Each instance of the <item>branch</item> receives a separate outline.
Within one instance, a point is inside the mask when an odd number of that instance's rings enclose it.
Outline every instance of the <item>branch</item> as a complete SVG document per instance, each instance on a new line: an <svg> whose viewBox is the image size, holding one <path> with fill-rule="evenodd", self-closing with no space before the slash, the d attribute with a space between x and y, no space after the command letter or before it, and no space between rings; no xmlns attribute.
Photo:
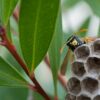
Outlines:
<svg viewBox="0 0 100 100"><path fill-rule="evenodd" d="M59 71L58 75L58 79L60 83L61 83L65 90L66 90L67 81L65 76L62 76L62 73L61 75ZM44 59L44 60L50 70L50 65L47 55Z"/></svg>
<svg viewBox="0 0 100 100"><path fill-rule="evenodd" d="M58 100L58 97L56 96L55 95L54 100Z"/></svg>
<svg viewBox="0 0 100 100"><path fill-rule="evenodd" d="M58 78L60 82L66 91L67 83L66 76L63 76L59 71L58 76Z"/></svg>
<svg viewBox="0 0 100 100"><path fill-rule="evenodd" d="M68 61L69 61L71 53L70 49L68 49L68 51L66 55L62 64L61 67L60 71L62 75L65 75L66 73Z"/></svg>

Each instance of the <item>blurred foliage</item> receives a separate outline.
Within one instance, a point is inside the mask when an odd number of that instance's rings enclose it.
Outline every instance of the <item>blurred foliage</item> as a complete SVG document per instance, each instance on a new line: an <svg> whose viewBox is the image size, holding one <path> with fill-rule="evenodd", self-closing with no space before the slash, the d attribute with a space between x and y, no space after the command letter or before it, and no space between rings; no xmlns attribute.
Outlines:
<svg viewBox="0 0 100 100"><path fill-rule="evenodd" d="M81 1L79 0L63 0L63 6L62 6L64 10L65 10L72 7L79 2Z"/></svg>
<svg viewBox="0 0 100 100"><path fill-rule="evenodd" d="M74 6L78 3L82 2L86 2L91 8L94 14L97 14L95 15L100 16L100 10L99 12L100 8L100 4L99 6L100 2L99 0L91 0L93 1L89 0L63 0L63 9L68 9Z"/></svg>
<svg viewBox="0 0 100 100"><path fill-rule="evenodd" d="M100 4L99 6L100 2L99 0L91 0L93 1L89 0L85 0L89 5L94 13L95 14L98 16L100 16Z"/></svg>

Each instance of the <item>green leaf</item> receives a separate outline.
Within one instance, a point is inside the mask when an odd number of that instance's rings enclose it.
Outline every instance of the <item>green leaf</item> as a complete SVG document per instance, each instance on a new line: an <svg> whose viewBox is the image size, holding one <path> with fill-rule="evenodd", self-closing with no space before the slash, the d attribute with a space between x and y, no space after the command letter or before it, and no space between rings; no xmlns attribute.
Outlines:
<svg viewBox="0 0 100 100"><path fill-rule="evenodd" d="M27 98L28 90L25 88L8 88L0 87L0 99L3 100L27 100Z"/></svg>
<svg viewBox="0 0 100 100"><path fill-rule="evenodd" d="M0 0L0 19L3 24L6 25L8 24L9 17L10 17L18 1L19 0Z"/></svg>
<svg viewBox="0 0 100 100"><path fill-rule="evenodd" d="M25 78L22 78L22 77L18 71L13 67L10 65L0 57L0 86L4 86L13 87L26 87L27 86L27 82L23 79Z"/></svg>
<svg viewBox="0 0 100 100"><path fill-rule="evenodd" d="M57 93L57 82L58 74L58 70L60 66L60 57L61 59L60 51L62 44L62 38L63 40L62 36L63 38L62 34L63 36L62 32L62 28L61 15L59 15L58 18L56 25L56 28L54 36L51 44L49 49L49 53L50 63L52 71L54 82L55 89L55 93Z"/></svg>
<svg viewBox="0 0 100 100"><path fill-rule="evenodd" d="M38 65L45 55L46 54L50 44L52 37L54 33L55 28L56 18L58 13L59 5L59 0L27 0L22 0L21 3L20 15L19 20L20 41L23 54L24 58L26 62L29 67L30 71L31 70L35 69L37 65Z"/></svg>
<svg viewBox="0 0 100 100"><path fill-rule="evenodd" d="M85 0L89 5L94 13L95 14L99 16L100 16L100 0Z"/></svg>
<svg viewBox="0 0 100 100"><path fill-rule="evenodd" d="M33 97L35 100L44 100L44 99L41 95L36 92L34 92Z"/></svg>

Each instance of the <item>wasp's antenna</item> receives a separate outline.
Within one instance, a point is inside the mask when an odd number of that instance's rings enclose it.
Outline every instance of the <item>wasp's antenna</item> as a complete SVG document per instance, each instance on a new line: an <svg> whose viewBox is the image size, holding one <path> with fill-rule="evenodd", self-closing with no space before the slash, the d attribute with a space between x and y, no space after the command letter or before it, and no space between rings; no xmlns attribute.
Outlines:
<svg viewBox="0 0 100 100"><path fill-rule="evenodd" d="M79 30L80 31L73 33L76 35L80 34L82 32L87 32L89 30L87 29L83 29Z"/></svg>

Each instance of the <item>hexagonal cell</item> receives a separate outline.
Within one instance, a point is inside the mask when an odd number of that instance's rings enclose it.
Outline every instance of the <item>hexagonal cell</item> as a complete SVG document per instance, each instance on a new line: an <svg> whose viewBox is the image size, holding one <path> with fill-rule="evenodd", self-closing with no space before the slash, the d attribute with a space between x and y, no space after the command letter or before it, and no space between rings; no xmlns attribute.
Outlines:
<svg viewBox="0 0 100 100"><path fill-rule="evenodd" d="M95 53L100 54L100 39L98 40L96 40L93 44L93 50Z"/></svg>
<svg viewBox="0 0 100 100"><path fill-rule="evenodd" d="M100 100L100 94L96 96L95 96L93 100Z"/></svg>
<svg viewBox="0 0 100 100"><path fill-rule="evenodd" d="M67 84L67 87L68 91L75 95L79 94L81 90L81 87L80 82L77 78L73 77L71 78L70 78Z"/></svg>
<svg viewBox="0 0 100 100"><path fill-rule="evenodd" d="M94 91L98 90L98 84L99 84L97 80L91 77L85 77L87 78L83 79L82 84L83 89L88 92L91 93L96 92Z"/></svg>
<svg viewBox="0 0 100 100"><path fill-rule="evenodd" d="M86 45L81 45L83 46L78 46L80 47L76 48L75 53L77 59L86 59L90 54L90 50L88 46Z"/></svg>
<svg viewBox="0 0 100 100"><path fill-rule="evenodd" d="M97 79L100 81L100 74Z"/></svg>
<svg viewBox="0 0 100 100"><path fill-rule="evenodd" d="M76 75L80 77L82 77L86 72L84 65L84 63L83 62L75 61L76 62L72 63L72 72Z"/></svg>
<svg viewBox="0 0 100 100"><path fill-rule="evenodd" d="M88 96L84 94L82 94L76 98L78 99L76 100L90 100L92 99Z"/></svg>
<svg viewBox="0 0 100 100"><path fill-rule="evenodd" d="M100 71L100 58L96 57L89 57L87 60L86 65L87 63L87 67L89 72L99 73Z"/></svg>
<svg viewBox="0 0 100 100"><path fill-rule="evenodd" d="M68 93L65 99L66 100L76 100L76 96L69 94Z"/></svg>

